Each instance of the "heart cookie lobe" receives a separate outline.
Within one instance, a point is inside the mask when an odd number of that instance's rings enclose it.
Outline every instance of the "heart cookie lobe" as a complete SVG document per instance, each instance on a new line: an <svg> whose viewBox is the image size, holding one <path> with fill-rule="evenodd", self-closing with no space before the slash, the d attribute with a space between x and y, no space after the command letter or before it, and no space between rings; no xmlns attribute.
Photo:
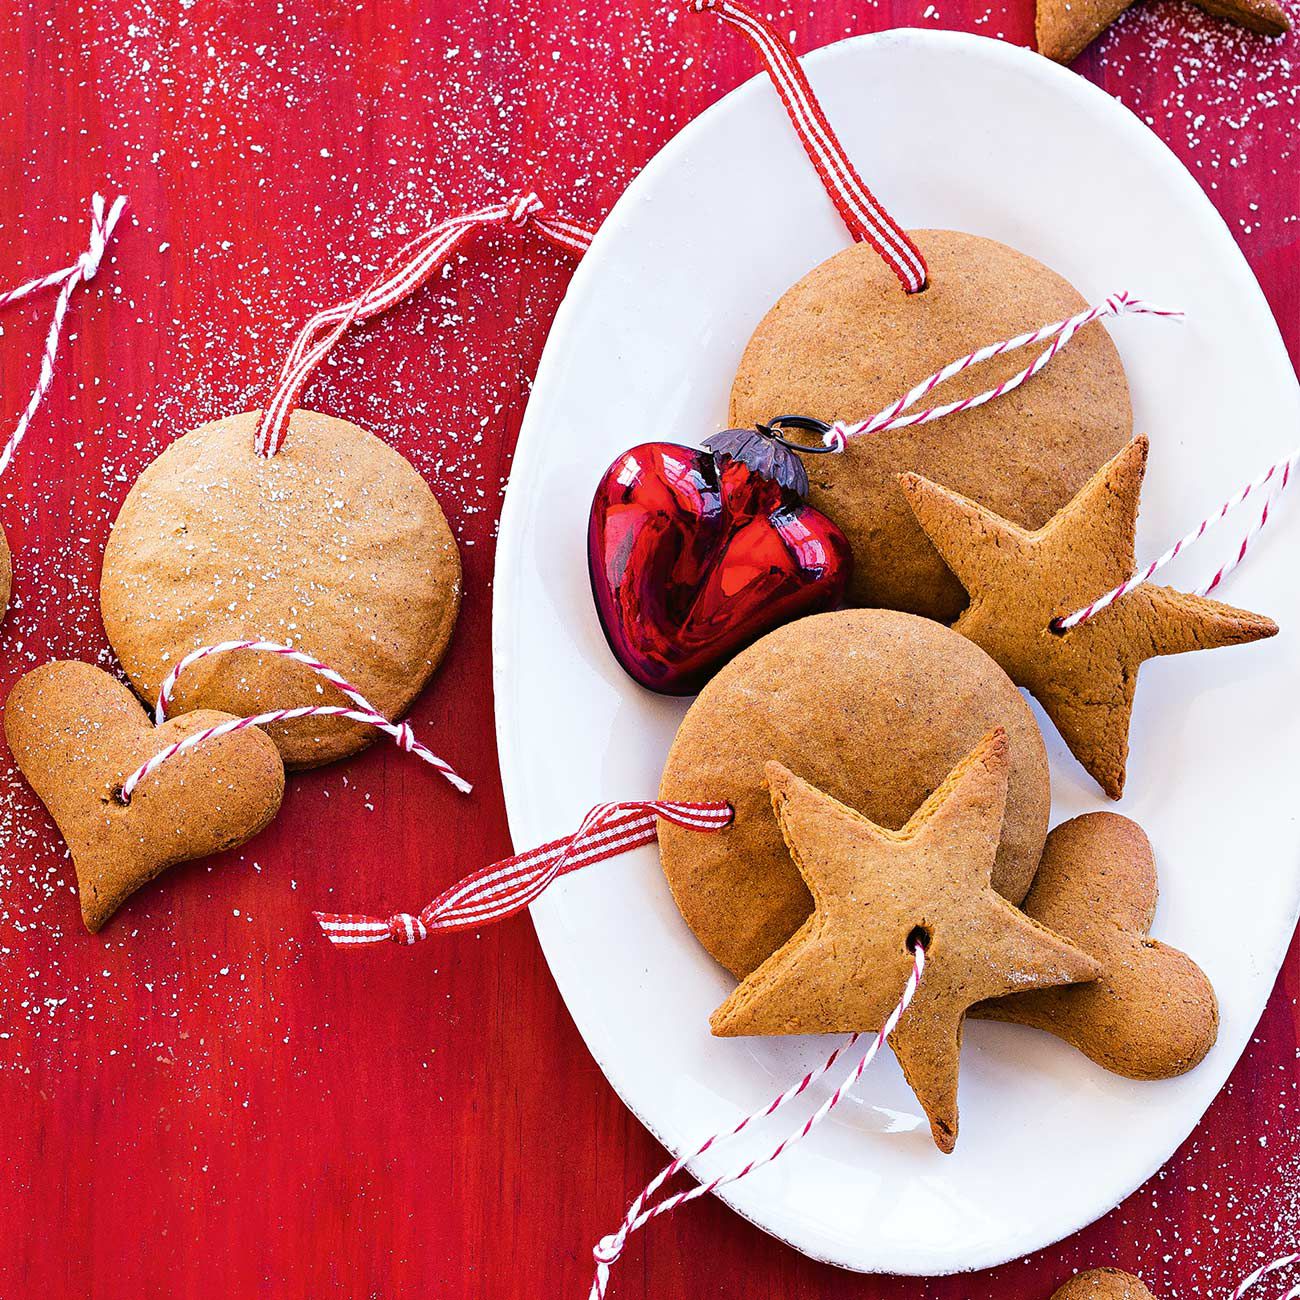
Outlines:
<svg viewBox="0 0 1300 1300"><path fill-rule="evenodd" d="M188 651L229 640L266 640L291 644L332 666L390 720L402 716L443 657L455 626L461 594L460 555L445 517L424 480L400 454L355 424L300 409L293 413L284 445L274 457L254 452L257 411L204 425L178 439L145 470L126 498L106 546L101 584L101 608L107 634L128 676L143 698L153 701L166 674ZM276 655L241 652L209 659L188 670L179 682L173 712L208 707L241 716L304 704L346 705L345 699L306 668ZM374 741L376 730L353 722L311 716L267 728L289 768L309 768L350 755Z"/></svg>
<svg viewBox="0 0 1300 1300"><path fill-rule="evenodd" d="M1070 1279L1053 1294L1052 1300L1155 1300L1153 1294L1139 1278L1121 1270L1109 1267L1089 1270Z"/></svg>
<svg viewBox="0 0 1300 1300"><path fill-rule="evenodd" d="M129 689L104 671L82 662L59 661L31 671L16 683L6 701L3 718L5 736L19 769L54 820L73 858L84 924L96 933L131 894L170 866L238 846L266 826L278 811L284 791L284 768L275 745L265 733L251 727L202 743L162 764L138 785L128 805L120 800L121 783L146 760L183 737L226 720L228 715L203 709L154 727Z"/></svg>
<svg viewBox="0 0 1300 1300"><path fill-rule="evenodd" d="M1029 991L982 1003L972 1015L1026 1025L1057 1035L1111 1072L1137 1080L1164 1079L1185 1073L1200 1063L1217 1039L1218 1001L1206 975L1186 954L1149 937L1157 900L1157 872L1149 840L1139 825L1117 814L1098 811L1061 824L1049 835L1038 875L1023 908L1030 917L1062 935L1096 959L1103 973L1095 982L1067 988Z"/></svg>

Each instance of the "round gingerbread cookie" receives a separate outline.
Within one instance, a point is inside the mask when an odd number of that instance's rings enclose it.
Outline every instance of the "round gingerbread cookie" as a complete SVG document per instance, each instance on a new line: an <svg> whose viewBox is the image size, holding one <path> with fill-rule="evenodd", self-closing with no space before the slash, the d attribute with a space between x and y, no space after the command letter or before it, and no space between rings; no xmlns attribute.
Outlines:
<svg viewBox="0 0 1300 1300"><path fill-rule="evenodd" d="M1027 528L1038 528L1067 503L1088 478L1129 440L1133 417L1121 359L1103 326L1083 328L1044 370L1018 389L988 404L926 425L851 438L844 454L807 457L811 504L834 519L851 541L855 563L849 600L856 605L899 609L950 622L965 607L965 595L913 518L894 475L911 469ZM1039 262L995 241L956 231L911 231L929 264L929 287L909 296L873 249L859 243L825 261L787 291L763 319L744 351L731 393L730 424L741 427L789 413L830 421L867 419L943 365L984 346L1079 312L1087 305L1071 284ZM956 401L994 386L1030 363L1041 349L1029 348L994 359L948 381L920 406Z"/></svg>
<svg viewBox="0 0 1300 1300"><path fill-rule="evenodd" d="M670 751L659 790L664 800L728 800L736 814L732 826L707 836L660 822L661 861L677 905L705 949L741 979L789 938L811 912L811 899L779 833L764 775L765 764L775 759L809 782L883 826L899 829L989 730L1004 726L1010 743L1010 790L992 884L1017 904L1029 890L1046 839L1050 800L1048 760L1040 733L1021 694L992 659L966 639L933 621L884 610L848 610L805 618L769 634L729 663L704 689L685 716Z"/></svg>
<svg viewBox="0 0 1300 1300"><path fill-rule="evenodd" d="M227 640L260 639L292 644L326 663L358 688L389 719L403 714L444 655L457 617L461 587L460 555L447 521L424 480L400 454L357 425L310 411L294 411L283 447L271 458L253 451L258 412L246 413L204 425L178 439L147 468L127 496L105 548L100 605L109 640L136 689L151 703L167 673L189 650ZM198 662L180 678L172 713L203 707L240 715L303 704L347 704L343 697L304 667L276 656L239 651ZM312 767L351 754L375 739L374 728L327 718L307 718L269 728L288 768Z"/></svg>

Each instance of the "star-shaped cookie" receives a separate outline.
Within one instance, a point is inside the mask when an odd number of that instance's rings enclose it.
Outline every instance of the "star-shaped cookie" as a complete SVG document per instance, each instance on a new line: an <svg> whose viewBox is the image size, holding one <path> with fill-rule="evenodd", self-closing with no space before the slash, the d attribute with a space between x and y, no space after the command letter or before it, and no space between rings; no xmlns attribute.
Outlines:
<svg viewBox="0 0 1300 1300"><path fill-rule="evenodd" d="M1038 51L1047 57L1063 64L1070 63L1130 6L1133 0L1038 0L1035 25ZM1274 0L1195 0L1198 5L1213 16L1233 21L1261 34L1276 37L1290 30L1291 24L1286 11Z"/></svg>
<svg viewBox="0 0 1300 1300"><path fill-rule="evenodd" d="M1134 572L1136 522L1148 448L1147 438L1138 437L1098 471L1073 500L1036 532L1022 529L976 503L912 473L899 478L918 521L969 595L971 604L952 626L984 649L1013 680L1037 698L1075 756L1111 797L1119 798L1124 788L1130 722L1139 667L1152 657L1250 642L1277 634L1273 620L1205 598L1148 583L1134 589L1090 619L1061 634L1052 624L1126 580Z"/></svg>
<svg viewBox="0 0 1300 1300"><path fill-rule="evenodd" d="M898 832L881 827L772 761L765 770L782 836L814 899L814 912L790 940L744 980L711 1017L712 1032L721 1036L849 1032L879 1030L898 1000L913 963L912 944L919 942L926 948L925 972L912 1003L889 1040L906 1078L928 1116L935 1143L949 1153L958 1136L957 1079L963 1025L968 1007L997 992L1024 991L1097 978L1101 968L1092 958L1026 916L993 891L990 881L1007 795L1008 751L1006 733L1000 728L989 733Z"/></svg>

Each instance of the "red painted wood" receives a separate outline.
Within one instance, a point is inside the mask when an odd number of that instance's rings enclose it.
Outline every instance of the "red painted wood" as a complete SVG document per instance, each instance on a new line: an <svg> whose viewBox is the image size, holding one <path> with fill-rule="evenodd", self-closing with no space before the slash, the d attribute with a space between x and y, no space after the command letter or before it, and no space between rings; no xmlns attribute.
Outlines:
<svg viewBox="0 0 1300 1300"><path fill-rule="evenodd" d="M421 947L340 957L310 932L312 905L407 906L509 846L496 770L490 708L489 621L494 524L528 385L568 271L530 236L487 238L446 282L349 342L310 400L390 438L428 474L464 545L468 595L451 656L412 716L479 785L472 804L385 746L347 765L295 778L278 823L241 854L172 872L97 939L81 931L62 849L5 757L0 777L0 1295L576 1297L589 1285L589 1250L664 1156L611 1092L569 1022L526 922ZM562 209L596 217L664 139L755 67L736 37L643 0L608 7L519 0L286 5L205 0L145 4L12 0L0 29L0 285L65 262L81 248L91 188L122 187L132 202L106 274L74 304L68 347L46 409L0 493L0 515L16 554L16 601L0 634L0 692L28 667L56 655L109 659L94 600L107 526L134 476L168 440L202 420L255 404L304 311L353 290L374 258L422 220L534 177ZM1217 1294L1258 1251L1289 1241L1297 1203L1295 962L1291 962L1233 1083L1171 1166L1119 1210L1067 1243L986 1276L928 1283L856 1278L809 1262L708 1202L636 1239L615 1279L618 1297L1044 1297L1072 1267L1113 1262L1141 1269L1162 1294ZM1162 133L1211 193L1262 280L1295 356L1300 350L1295 42L1274 48L1172 2L1135 10L1080 66ZM952 26L1029 42L1031 0L889 0L876 6L822 0L779 15L806 47L891 23ZM0 405L9 421L31 384L49 299L8 311L0 325Z"/></svg>

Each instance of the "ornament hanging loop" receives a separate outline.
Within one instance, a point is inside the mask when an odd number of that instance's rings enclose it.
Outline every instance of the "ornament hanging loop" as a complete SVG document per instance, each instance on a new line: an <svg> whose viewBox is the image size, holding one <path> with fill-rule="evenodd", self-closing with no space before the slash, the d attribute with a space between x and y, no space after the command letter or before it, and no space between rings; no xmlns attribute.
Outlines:
<svg viewBox="0 0 1300 1300"><path fill-rule="evenodd" d="M780 446L800 454L825 454L836 452L837 448L824 442L816 444L800 443L785 438L778 430L790 429L813 433L824 439L833 427L830 423L811 417L796 415L782 415L755 426L759 434Z"/></svg>

